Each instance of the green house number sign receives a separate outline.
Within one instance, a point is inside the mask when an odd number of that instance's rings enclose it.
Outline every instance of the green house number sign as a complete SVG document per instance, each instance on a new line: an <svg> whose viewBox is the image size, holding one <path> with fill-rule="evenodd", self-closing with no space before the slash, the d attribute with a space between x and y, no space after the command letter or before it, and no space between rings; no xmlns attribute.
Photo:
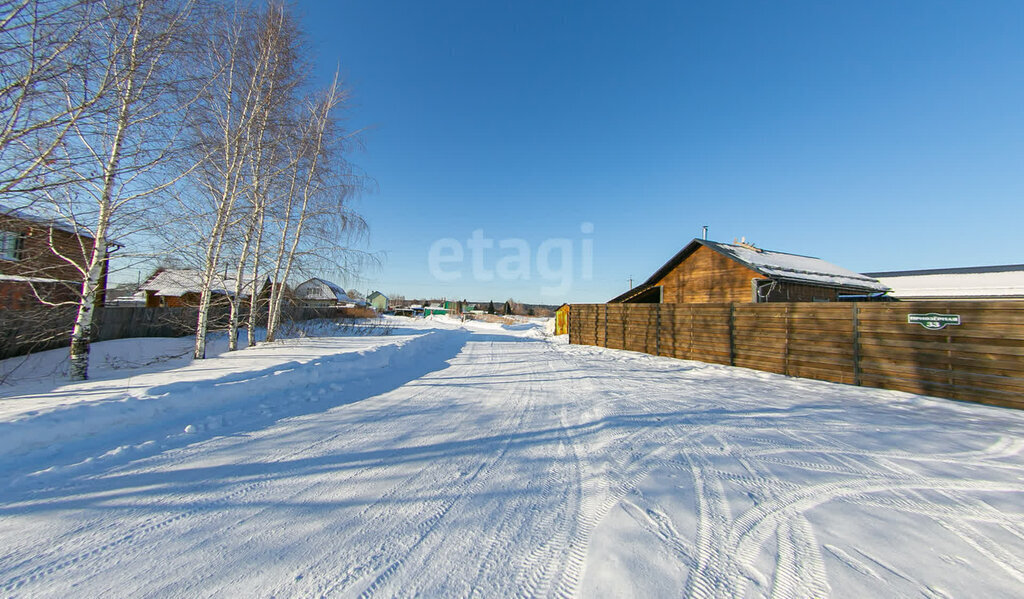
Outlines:
<svg viewBox="0 0 1024 599"><path fill-rule="evenodd" d="M926 314L909 314L907 318L908 324L919 324L926 329L935 330L939 330L944 328L949 325L961 325L961 319L959 314L947 314L930 313Z"/></svg>

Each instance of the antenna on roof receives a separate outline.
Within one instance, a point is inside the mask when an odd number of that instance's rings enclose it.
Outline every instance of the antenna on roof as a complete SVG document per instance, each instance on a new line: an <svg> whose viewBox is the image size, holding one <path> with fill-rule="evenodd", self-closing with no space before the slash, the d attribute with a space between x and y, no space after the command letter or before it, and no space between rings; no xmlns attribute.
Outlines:
<svg viewBox="0 0 1024 599"><path fill-rule="evenodd" d="M705 224L702 228L702 238L703 240L707 240L708 228L709 227Z"/></svg>
<svg viewBox="0 0 1024 599"><path fill-rule="evenodd" d="M742 237L738 243L734 242L738 245L745 248L759 253L764 251L757 247L752 243L746 242L745 237Z"/></svg>

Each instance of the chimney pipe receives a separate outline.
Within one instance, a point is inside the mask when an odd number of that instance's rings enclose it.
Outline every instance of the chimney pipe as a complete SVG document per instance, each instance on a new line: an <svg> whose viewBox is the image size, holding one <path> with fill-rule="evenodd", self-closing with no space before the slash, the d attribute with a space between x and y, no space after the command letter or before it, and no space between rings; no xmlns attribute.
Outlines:
<svg viewBox="0 0 1024 599"><path fill-rule="evenodd" d="M703 240L707 240L708 227L709 226L705 225L701 228L703 229L702 234L702 238Z"/></svg>

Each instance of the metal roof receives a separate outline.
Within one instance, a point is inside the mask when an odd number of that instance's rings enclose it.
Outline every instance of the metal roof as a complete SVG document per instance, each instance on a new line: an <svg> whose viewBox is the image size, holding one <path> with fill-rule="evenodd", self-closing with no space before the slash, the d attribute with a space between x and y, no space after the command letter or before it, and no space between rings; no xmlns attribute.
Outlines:
<svg viewBox="0 0 1024 599"><path fill-rule="evenodd" d="M701 247L706 247L737 262L769 279L828 287L876 292L887 291L887 287L872 277L843 268L819 258L755 248L747 245L729 244L700 239L694 239L668 261L640 286L634 289L638 290L645 285L654 285L691 254Z"/></svg>

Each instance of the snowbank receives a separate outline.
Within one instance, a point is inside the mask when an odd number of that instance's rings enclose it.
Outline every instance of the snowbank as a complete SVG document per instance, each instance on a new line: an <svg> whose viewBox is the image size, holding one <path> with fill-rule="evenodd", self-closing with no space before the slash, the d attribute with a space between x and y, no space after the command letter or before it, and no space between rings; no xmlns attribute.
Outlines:
<svg viewBox="0 0 1024 599"><path fill-rule="evenodd" d="M387 368L387 379L400 383L414 374L416 364L427 356L444 356L446 348L461 346L465 334L453 330L384 337L338 338L317 338L284 341L197 362L189 366L142 377L133 386L128 378L128 388L97 381L68 385L41 396L25 396L4 400L0 420L0 472L31 467L34 458L59 455L65 461L73 455L93 455L105 451L117 453L130 449L124 445L144 444L172 437L237 428L252 419L278 418L325 409L334 404L311 407L332 392L340 392L350 381L373 376ZM282 360L292 354L296 359Z"/></svg>

